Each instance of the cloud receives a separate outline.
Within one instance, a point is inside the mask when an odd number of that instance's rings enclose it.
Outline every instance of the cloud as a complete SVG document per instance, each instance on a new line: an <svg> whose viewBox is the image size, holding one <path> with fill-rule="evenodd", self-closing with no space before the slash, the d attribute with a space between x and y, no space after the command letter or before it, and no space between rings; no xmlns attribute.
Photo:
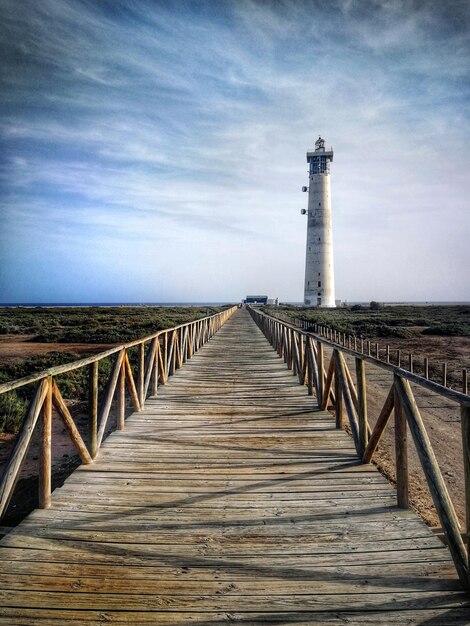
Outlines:
<svg viewBox="0 0 470 626"><path fill-rule="evenodd" d="M0 220L6 283L15 271L21 251L39 236L56 266L74 260L84 276L94 272L91 262L80 259L80 247L99 246L100 270L104 279L114 278L115 254L131 257L140 240L151 260L132 270L146 290L141 299L159 299L153 267L169 274L183 293L188 276L198 299L237 298L253 278L263 293L263 283L283 299L302 300L305 225L298 213L306 199L297 192L306 181L305 153L320 132L335 148L332 171L335 248L338 296L350 299L404 299L403 288L390 273L407 271L434 299L468 298L467 276L451 286L451 276L436 286L435 269L453 267L468 220L464 199L468 196L469 125L468 114L468 6L457 0L448 3L339 0L330 3L301 1L267 2L243 0L228 3L104 2L46 0L42 2L2 0L5 25L2 47L3 110L0 133L5 155L0 165L2 214ZM383 251L388 246L428 258L428 272L414 272L407 259L388 257ZM370 267L370 256L392 265L374 264L369 277L374 293L357 277ZM33 273L27 280L40 294L42 277ZM126 299L126 277L118 283L117 299ZM227 289L226 267L230 267L233 290ZM445 242L439 223L447 226ZM205 279L210 266L212 281Z"/></svg>

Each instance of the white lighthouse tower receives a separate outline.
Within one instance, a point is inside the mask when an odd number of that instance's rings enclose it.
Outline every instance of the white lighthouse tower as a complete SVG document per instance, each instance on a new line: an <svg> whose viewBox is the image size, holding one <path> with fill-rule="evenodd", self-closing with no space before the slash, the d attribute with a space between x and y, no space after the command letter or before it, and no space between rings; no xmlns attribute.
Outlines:
<svg viewBox="0 0 470 626"><path fill-rule="evenodd" d="M330 177L330 163L333 159L333 150L325 151L325 142L320 136L315 144L315 152L307 152L307 160L309 164L308 211L303 210L302 213L308 213L304 299L305 306L335 307L332 225ZM302 191L307 191L307 187L303 187Z"/></svg>

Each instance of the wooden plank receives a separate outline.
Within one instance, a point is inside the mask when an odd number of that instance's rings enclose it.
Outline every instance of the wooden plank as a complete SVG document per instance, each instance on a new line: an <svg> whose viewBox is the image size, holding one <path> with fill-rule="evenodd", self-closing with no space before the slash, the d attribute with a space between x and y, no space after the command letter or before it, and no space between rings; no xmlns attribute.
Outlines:
<svg viewBox="0 0 470 626"><path fill-rule="evenodd" d="M223 593L232 596L240 596L248 598L266 595L266 581L258 579L245 580L232 574L232 585L227 590L227 580L207 579L192 580L186 577L179 580L167 579L161 575L155 578L141 577L134 579L124 575L120 578L100 578L84 575L77 577L74 572L57 576L49 574L49 567L40 574L13 574L0 572L0 589L9 590L48 591L53 588L55 592L68 594L72 602L72 594L78 585L81 593L102 594L112 593L117 594L126 594L133 591L143 595L154 595L157 587L159 596L196 596L201 595L210 596ZM410 577L389 575L380 578L370 584L364 584L364 580L352 576L348 582L339 572L336 578L330 577L325 580L302 580L270 579L269 592L272 596L295 595L316 595L331 594L333 586L341 587L343 594L361 594L366 595L368 591L374 593L391 594L395 591L400 592L413 582ZM458 581L434 578L426 585L428 593L434 591L460 591Z"/></svg>
<svg viewBox="0 0 470 626"><path fill-rule="evenodd" d="M158 592L151 594L141 594L137 589L128 593L92 593L82 592L73 594L73 606L69 594L46 591L37 592L31 591L0 590L0 601L3 606L15 606L22 605L26 608L36 608L89 609L91 605L97 610L103 611L114 610L118 607L122 611L131 611L137 609L151 611L161 611L164 606L168 610L213 610L214 602L221 611L233 611L242 608L251 612L267 610L296 611L301 603L303 611L329 612L359 610L366 604L368 610L387 611L392 607L401 606L403 610L437 608L462 608L468 606L468 595L464 591L451 593L439 591L420 592L406 591L387 593L341 594L288 594L276 595L246 596L242 594L230 594L228 589L225 594L206 595L175 593L166 601Z"/></svg>
<svg viewBox="0 0 470 626"><path fill-rule="evenodd" d="M100 624L105 620L112 623L139 625L160 623L170 626L190 623L217 626L233 623L250 624L287 624L294 623L298 626L345 625L361 626L365 624L374 626L395 624L408 626L413 623L428 624L438 624L442 626L453 626L457 624L467 624L468 609L459 609L451 608L416 609L410 618L410 611L390 608L382 611L364 610L342 611L340 615L335 612L324 612L306 611L299 609L290 611L268 610L261 613L240 609L229 613L222 611L168 611L164 609L157 611L140 610L123 612L119 610L96 611L90 610L25 608L5 609L4 618L0 617L0 623L12 626L11 617L15 616L15 626L26 624L31 626L32 622L41 625L62 624L64 620L77 626L84 626ZM409 619L419 620L413 622Z"/></svg>

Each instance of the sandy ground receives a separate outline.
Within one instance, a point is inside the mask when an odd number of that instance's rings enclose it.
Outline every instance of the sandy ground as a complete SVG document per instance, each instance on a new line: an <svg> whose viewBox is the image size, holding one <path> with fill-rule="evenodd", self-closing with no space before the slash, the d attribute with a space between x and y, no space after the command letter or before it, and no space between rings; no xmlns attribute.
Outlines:
<svg viewBox="0 0 470 626"><path fill-rule="evenodd" d="M388 342L390 346L390 360L391 364L396 364L396 350L401 349L401 366L408 369L408 354L413 354L414 371L420 375L424 373L423 365L424 357L428 358L429 362L430 378L440 383L442 382L442 364L447 362L447 386L461 391L462 369L470 369L470 337L453 337L420 336L410 339L393 339L381 341L379 345L381 359L385 360L385 347ZM371 353L375 354L375 344Z"/></svg>
<svg viewBox="0 0 470 626"><path fill-rule="evenodd" d="M23 359L37 355L44 355L50 352L65 352L74 353L78 355L89 355L101 352L106 350L116 344L65 343L36 343L31 341L33 336L29 335L0 335L0 365L17 362Z"/></svg>

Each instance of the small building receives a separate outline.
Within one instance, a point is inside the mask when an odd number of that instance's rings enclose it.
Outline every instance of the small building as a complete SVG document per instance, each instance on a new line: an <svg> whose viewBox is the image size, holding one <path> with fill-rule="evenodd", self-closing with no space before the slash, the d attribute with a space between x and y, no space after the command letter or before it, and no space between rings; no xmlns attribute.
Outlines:
<svg viewBox="0 0 470 626"><path fill-rule="evenodd" d="M247 295L245 300L245 304L260 305L266 305L268 302L268 296L264 295Z"/></svg>

